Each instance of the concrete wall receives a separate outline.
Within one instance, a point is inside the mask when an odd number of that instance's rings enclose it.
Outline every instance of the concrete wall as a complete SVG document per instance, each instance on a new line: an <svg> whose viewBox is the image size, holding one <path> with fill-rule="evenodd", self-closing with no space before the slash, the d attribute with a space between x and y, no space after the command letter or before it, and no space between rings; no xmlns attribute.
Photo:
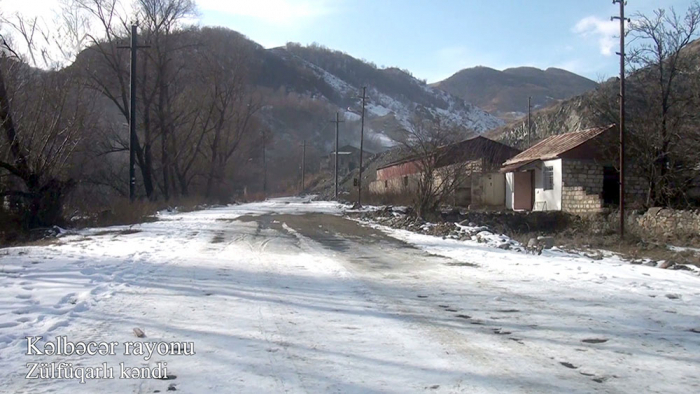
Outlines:
<svg viewBox="0 0 700 394"><path fill-rule="evenodd" d="M538 211L558 211L562 209L562 159L556 159L543 162L543 165L535 170L535 200L533 210ZM544 190L545 168L548 167L553 167L553 190Z"/></svg>
<svg viewBox="0 0 700 394"><path fill-rule="evenodd" d="M504 206L506 201L506 185L505 174L495 173L479 174L474 174L472 177L472 205L478 206L482 205L487 206Z"/></svg>

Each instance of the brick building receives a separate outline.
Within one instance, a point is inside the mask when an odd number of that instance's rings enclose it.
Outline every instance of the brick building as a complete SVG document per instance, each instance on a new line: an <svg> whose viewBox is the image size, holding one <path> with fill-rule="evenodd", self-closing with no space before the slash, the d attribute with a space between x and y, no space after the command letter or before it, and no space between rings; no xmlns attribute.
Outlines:
<svg viewBox="0 0 700 394"><path fill-rule="evenodd" d="M619 173L616 167L618 158L617 127L613 125L553 136L545 139L504 163L501 172L506 174L506 207L513 210L562 211L574 213L593 213L602 211L606 207L614 208L619 205ZM643 196L644 186L640 179L628 174L626 178L626 200L633 204Z"/></svg>
<svg viewBox="0 0 700 394"><path fill-rule="evenodd" d="M481 136L477 136L442 148L437 156L439 161L436 165L437 169L454 166L463 178L453 196L452 201L445 201L457 206L470 206L475 207L490 206L503 207L505 203L505 175L498 172L502 162L519 153L519 150ZM370 183L369 191L375 194L385 194L410 192L416 188L417 180L421 175L421 160L414 157L410 157L390 163L377 169L376 181Z"/></svg>

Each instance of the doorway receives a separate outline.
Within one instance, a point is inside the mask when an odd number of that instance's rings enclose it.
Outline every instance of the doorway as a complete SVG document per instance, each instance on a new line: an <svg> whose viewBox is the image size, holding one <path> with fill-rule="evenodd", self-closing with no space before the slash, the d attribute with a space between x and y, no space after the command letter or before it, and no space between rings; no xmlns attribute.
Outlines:
<svg viewBox="0 0 700 394"><path fill-rule="evenodd" d="M602 197L604 206L607 207L619 206L620 198L620 187L619 183L620 179L619 173L614 167L610 166L605 166L603 172L604 176L603 183L603 188Z"/></svg>
<svg viewBox="0 0 700 394"><path fill-rule="evenodd" d="M514 199L513 210L532 210L534 198L533 177L534 171L528 171L524 172L514 172Z"/></svg>

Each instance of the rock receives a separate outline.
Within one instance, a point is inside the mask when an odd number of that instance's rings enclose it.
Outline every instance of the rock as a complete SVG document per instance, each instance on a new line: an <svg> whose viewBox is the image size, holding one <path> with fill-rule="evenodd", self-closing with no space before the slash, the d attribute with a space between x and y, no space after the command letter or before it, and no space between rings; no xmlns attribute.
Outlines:
<svg viewBox="0 0 700 394"><path fill-rule="evenodd" d="M675 263L671 261L665 261L658 266L658 267L664 269L669 269L674 267Z"/></svg>
<svg viewBox="0 0 700 394"><path fill-rule="evenodd" d="M646 263L643 264L646 266L655 267L657 266L657 262L655 261L650 261Z"/></svg>
<svg viewBox="0 0 700 394"><path fill-rule="evenodd" d="M545 249L550 249L554 247L555 242L553 237L545 236L540 236L537 238L538 244L542 245Z"/></svg>
<svg viewBox="0 0 700 394"><path fill-rule="evenodd" d="M594 260L602 260L604 256L599 252L594 253L596 254L585 254L585 256Z"/></svg>
<svg viewBox="0 0 700 394"><path fill-rule="evenodd" d="M496 246L500 249L506 250L510 250L511 246L511 244L509 243L503 243Z"/></svg>
<svg viewBox="0 0 700 394"><path fill-rule="evenodd" d="M672 267L669 269L675 270L692 271L688 266L681 264L677 264Z"/></svg>
<svg viewBox="0 0 700 394"><path fill-rule="evenodd" d="M652 216L656 215L664 208L660 207L651 207L653 208L649 208L647 212L647 215Z"/></svg>
<svg viewBox="0 0 700 394"><path fill-rule="evenodd" d="M530 238L529 242L528 240L527 248L533 248L537 247L538 243L538 240L535 238Z"/></svg>

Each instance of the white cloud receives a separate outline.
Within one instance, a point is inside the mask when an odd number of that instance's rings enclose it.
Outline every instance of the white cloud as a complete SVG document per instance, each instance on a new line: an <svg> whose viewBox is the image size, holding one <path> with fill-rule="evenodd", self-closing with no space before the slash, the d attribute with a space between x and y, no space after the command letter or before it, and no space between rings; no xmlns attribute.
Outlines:
<svg viewBox="0 0 700 394"><path fill-rule="evenodd" d="M10 19L16 12L25 17L37 17L47 19L51 19L59 8L59 4L58 0L34 0L30 1L24 0L0 0L0 10L3 16Z"/></svg>
<svg viewBox="0 0 700 394"><path fill-rule="evenodd" d="M265 22L277 24L293 24L302 20L307 20L323 16L333 12L339 1L323 0L228 0L224 1L220 0L199 0L197 3L201 11L218 12L234 16L239 16L255 18Z"/></svg>
<svg viewBox="0 0 700 394"><path fill-rule="evenodd" d="M619 22L602 19L595 16L590 16L580 20L572 29L573 32L585 38L592 38L597 40L600 49L600 53L606 56L609 56L615 53L614 49L618 43L614 36L619 35Z"/></svg>

